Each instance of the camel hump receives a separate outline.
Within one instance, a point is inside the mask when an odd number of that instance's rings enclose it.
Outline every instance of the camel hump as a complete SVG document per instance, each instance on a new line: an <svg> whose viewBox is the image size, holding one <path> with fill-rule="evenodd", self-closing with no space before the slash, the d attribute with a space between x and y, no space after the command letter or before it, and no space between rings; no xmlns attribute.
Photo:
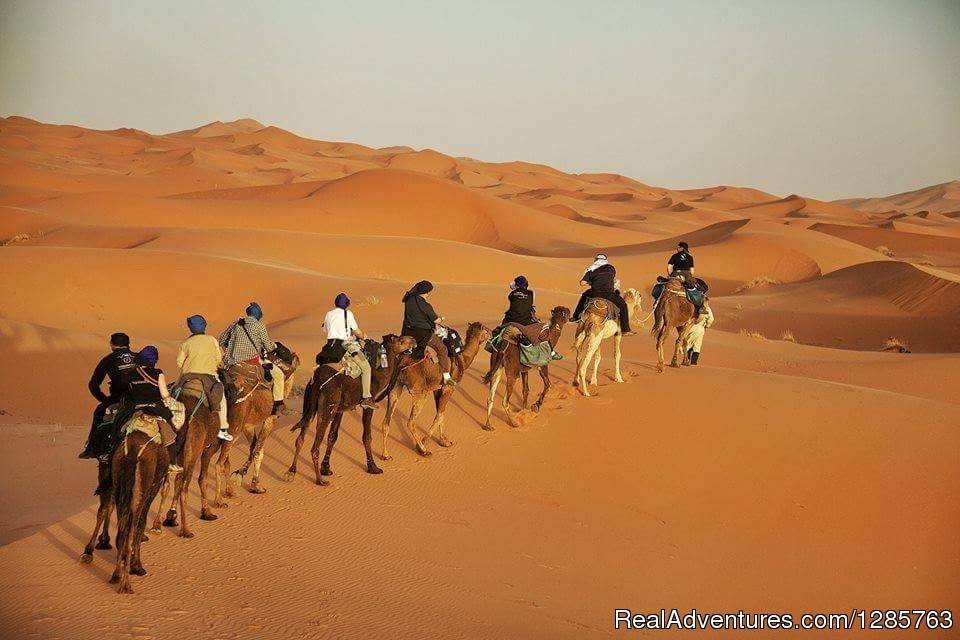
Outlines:
<svg viewBox="0 0 960 640"><path fill-rule="evenodd" d="M595 315L604 316L605 320L619 320L619 311L616 305L609 301L603 298L589 298L586 305L585 312Z"/></svg>

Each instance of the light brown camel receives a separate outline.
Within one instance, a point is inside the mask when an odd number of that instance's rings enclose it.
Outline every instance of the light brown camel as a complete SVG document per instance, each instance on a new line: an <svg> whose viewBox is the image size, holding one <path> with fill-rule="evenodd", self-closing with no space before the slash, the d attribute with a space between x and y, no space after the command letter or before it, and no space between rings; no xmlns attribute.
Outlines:
<svg viewBox="0 0 960 640"><path fill-rule="evenodd" d="M184 383L178 399L185 405L186 422L178 437L184 438L182 450L182 462L183 472L178 474L174 483L170 505L162 524L169 527L177 527L178 503L181 517L179 536L189 538L194 537L188 523L186 503L189 485L195 467L205 449L216 444L219 428L219 418L218 413L210 409L200 380L192 379ZM210 510L207 497L206 466L201 466L198 481L201 498L201 511L200 518L204 520L216 520L217 516ZM158 510L150 532L161 533L161 516L171 484L166 480L162 488Z"/></svg>
<svg viewBox="0 0 960 640"><path fill-rule="evenodd" d="M260 486L260 475L265 443L275 426L278 416L273 415L273 397L271 384L261 380L253 389L228 402L228 414L229 432L234 438L234 442L227 442L217 438L215 444L205 449L201 457L201 474L206 475L206 469L213 455L219 452L216 468L216 491L213 507L224 508L228 506L224 498L234 497L231 479L242 480L252 465L253 473L248 490L255 494L263 494L267 490ZM290 351L290 361L283 361L275 351L267 356L274 366L280 367L285 375L284 398L288 398L293 386L294 375L300 363L298 355ZM246 437L250 444L248 458L242 466L231 475L229 457L232 446L241 433Z"/></svg>
<svg viewBox="0 0 960 640"><path fill-rule="evenodd" d="M658 357L658 372L663 372L664 366L663 345L670 330L676 328L677 336L673 358L670 366L678 368L682 352L682 339L685 331L696 318L696 307L687 299L683 281L678 278L670 278L665 284L663 291L654 306L654 325L651 332L655 337Z"/></svg>
<svg viewBox="0 0 960 640"><path fill-rule="evenodd" d="M116 447L111 460L112 467L113 495L117 510L118 530L116 538L117 556L115 569L109 583L118 584L119 593L133 593L128 574L146 575L140 556L140 549L149 509L165 477L169 463L167 449L161 445L159 433L152 437L140 431L133 431Z"/></svg>
<svg viewBox="0 0 960 640"><path fill-rule="evenodd" d="M437 431L436 443L447 448L454 443L444 435L444 415L447 404L456 387L451 385L444 385L439 364L427 357L418 361L401 366L396 383L388 393L387 407L381 426L383 438L382 457L386 461L392 458L388 451L388 437L391 421L398 404L399 398L404 390L409 391L412 397L411 413L407 423L408 430L418 452L425 457L432 454L425 446L426 441ZM482 347L490 337L490 330L477 321L468 325L462 351L452 361L451 378L459 383ZM417 434L416 420L428 395L431 391L435 399L436 413L430 428L421 440Z"/></svg>
<svg viewBox="0 0 960 640"><path fill-rule="evenodd" d="M573 384L585 396L590 396L589 386L598 384L598 373L601 357L600 347L603 340L610 337L614 337L615 373L615 382L624 383L620 368L622 335L619 322L615 319L607 319L608 311L616 307L608 301L600 298L594 298L587 304L577 329L574 344L577 356ZM636 289L630 288L624 292L623 297L627 304L629 321L632 323L641 310L641 295ZM586 379L586 373L592 362L593 367L589 385Z"/></svg>
<svg viewBox="0 0 960 640"><path fill-rule="evenodd" d="M504 393L503 408L509 420L509 405L512 392L518 378L522 378L523 388L522 408L527 409L529 393L528 373L530 368L521 364L519 346L516 342L504 340L497 352L491 355L490 369L483 379L489 386L486 423L482 426L486 430L493 430L491 419L496 391L502 376L506 373L506 381ZM547 340L554 350L562 333L563 327L568 321L572 312L566 307L559 306L552 309L550 322L521 326L512 323L508 326L516 327L533 345ZM543 389L538 399L532 406L533 411L539 411L550 385L548 364L538 368L543 384Z"/></svg>
<svg viewBox="0 0 960 640"><path fill-rule="evenodd" d="M311 451L311 455L317 484L325 487L329 482L323 478L331 475L330 458L338 437L344 412L360 405L362 393L361 381L345 375L340 370L328 365L321 365L315 368L314 373L304 392L303 410L301 418L290 430L298 431L292 463L283 479L289 482L295 478L298 459L306 436L306 432L314 418L318 417L316 435ZM390 334L383 336L382 343L366 339L363 350L372 367L371 378L371 390L374 398L379 402L388 391L388 387L396 382L397 363L401 355L409 352L416 347L416 341L411 337ZM366 456L367 472L373 474L383 473L374 460L372 449L372 430L373 408L364 408L362 412L363 435L362 440ZM330 429L325 455L321 466L319 455L321 443L329 425ZM381 355L385 356L386 367L379 367Z"/></svg>

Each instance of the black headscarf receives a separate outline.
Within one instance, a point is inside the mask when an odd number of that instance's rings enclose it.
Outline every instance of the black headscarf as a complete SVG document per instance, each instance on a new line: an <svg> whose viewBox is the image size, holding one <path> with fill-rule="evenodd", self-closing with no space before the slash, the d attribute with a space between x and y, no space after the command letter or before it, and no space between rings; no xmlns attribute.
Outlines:
<svg viewBox="0 0 960 640"><path fill-rule="evenodd" d="M417 283L403 295L402 301L405 302L413 295L423 295L432 291L434 287L430 281L422 280Z"/></svg>

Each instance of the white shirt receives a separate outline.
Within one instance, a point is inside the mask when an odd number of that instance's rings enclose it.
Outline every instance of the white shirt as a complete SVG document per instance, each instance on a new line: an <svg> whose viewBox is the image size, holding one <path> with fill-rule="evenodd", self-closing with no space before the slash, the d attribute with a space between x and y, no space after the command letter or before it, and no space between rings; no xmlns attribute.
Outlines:
<svg viewBox="0 0 960 640"><path fill-rule="evenodd" d="M351 331L360 329L352 312L353 311L334 308L326 314L323 324L327 335L327 339L335 339L347 341L355 341L356 339Z"/></svg>

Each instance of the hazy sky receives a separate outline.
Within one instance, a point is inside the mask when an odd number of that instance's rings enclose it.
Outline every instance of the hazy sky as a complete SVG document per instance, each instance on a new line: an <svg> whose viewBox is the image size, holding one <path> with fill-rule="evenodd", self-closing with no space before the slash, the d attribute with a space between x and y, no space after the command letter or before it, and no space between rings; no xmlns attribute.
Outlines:
<svg viewBox="0 0 960 640"><path fill-rule="evenodd" d="M105 129L130 126L158 133L190 128L209 121L251 117L313 138L354 141L375 146L402 144L493 161L519 159L546 163L568 171L615 171L654 185L680 188L726 184L755 186L781 195L797 193L824 198L888 194L960 177L960 0L904 0L585 2L581 0L313 2L209 2L0 0L0 113Z"/></svg>

